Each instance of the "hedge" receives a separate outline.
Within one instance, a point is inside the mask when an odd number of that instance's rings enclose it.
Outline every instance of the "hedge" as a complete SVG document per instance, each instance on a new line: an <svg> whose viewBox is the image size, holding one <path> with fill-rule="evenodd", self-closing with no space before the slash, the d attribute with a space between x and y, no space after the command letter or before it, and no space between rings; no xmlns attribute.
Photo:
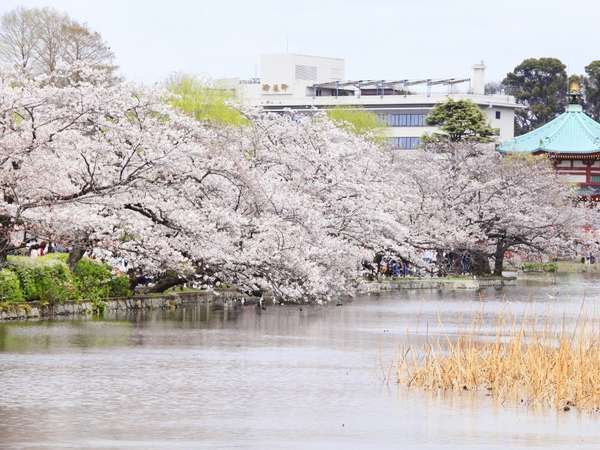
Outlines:
<svg viewBox="0 0 600 450"><path fill-rule="evenodd" d="M68 300L88 300L95 301L105 299L109 297L126 297L131 295L128 278L124 276L114 276L108 264L86 258L79 261L72 272L65 262L66 258L59 254L53 256L41 257L34 259L23 257L10 257L8 267L0 271L0 301L40 301L44 303L61 303Z"/></svg>

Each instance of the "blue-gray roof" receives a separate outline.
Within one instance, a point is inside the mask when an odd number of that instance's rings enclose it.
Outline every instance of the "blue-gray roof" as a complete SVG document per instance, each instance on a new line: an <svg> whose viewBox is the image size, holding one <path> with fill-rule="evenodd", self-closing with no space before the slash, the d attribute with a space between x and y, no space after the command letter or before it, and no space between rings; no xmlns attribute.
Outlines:
<svg viewBox="0 0 600 450"><path fill-rule="evenodd" d="M581 105L571 104L564 113L546 124L530 132L505 142L499 146L498 151L505 153L533 153L537 152L558 153L591 153L600 152L600 124L584 113Z"/></svg>

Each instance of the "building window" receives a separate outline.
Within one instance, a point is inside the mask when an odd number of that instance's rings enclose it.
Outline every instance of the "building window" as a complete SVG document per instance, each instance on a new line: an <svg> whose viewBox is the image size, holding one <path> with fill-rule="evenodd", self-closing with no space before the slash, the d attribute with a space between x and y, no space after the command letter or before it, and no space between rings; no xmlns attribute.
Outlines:
<svg viewBox="0 0 600 450"><path fill-rule="evenodd" d="M393 149L410 150L418 148L421 143L420 138L416 137L391 137L390 140L390 144Z"/></svg>
<svg viewBox="0 0 600 450"><path fill-rule="evenodd" d="M591 183L598 184L600 184L600 175L591 175Z"/></svg>
<svg viewBox="0 0 600 450"><path fill-rule="evenodd" d="M500 119L501 117L501 111L496 111L495 113L495 117L496 119Z"/></svg>
<svg viewBox="0 0 600 450"><path fill-rule="evenodd" d="M389 127L421 127L426 126L426 114L420 113L411 114L409 113L385 113L380 115L381 120Z"/></svg>

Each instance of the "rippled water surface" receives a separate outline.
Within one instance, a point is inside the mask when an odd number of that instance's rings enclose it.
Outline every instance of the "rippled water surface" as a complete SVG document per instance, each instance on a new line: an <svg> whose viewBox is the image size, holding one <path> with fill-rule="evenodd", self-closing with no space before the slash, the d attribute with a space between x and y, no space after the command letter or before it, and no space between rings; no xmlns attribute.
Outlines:
<svg viewBox="0 0 600 450"><path fill-rule="evenodd" d="M361 298L343 306L311 307L226 308L188 307L173 311L113 316L100 320L0 323L0 448L31 449L43 448L154 449L182 448L327 449L571 449L575 448L596 449L600 447L600 416L534 410L512 404L499 405L478 393L434 395L384 382L402 345L418 345L438 336L450 336L469 327L475 316L480 317L478 331L482 336L493 332L492 321L498 312L551 315L567 323L600 313L600 278L574 275L533 280L502 290L490 289L480 292L400 292Z"/></svg>

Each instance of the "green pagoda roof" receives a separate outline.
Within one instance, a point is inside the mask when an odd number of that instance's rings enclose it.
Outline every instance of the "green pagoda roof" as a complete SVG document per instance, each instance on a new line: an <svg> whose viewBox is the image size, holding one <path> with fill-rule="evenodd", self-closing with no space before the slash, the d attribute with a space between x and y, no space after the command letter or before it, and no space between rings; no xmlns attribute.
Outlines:
<svg viewBox="0 0 600 450"><path fill-rule="evenodd" d="M600 124L584 113L581 104L570 104L565 112L556 118L542 126L530 132L505 142L499 146L498 151L504 153L536 153L540 152L553 153L571 153L575 154L600 152Z"/></svg>

